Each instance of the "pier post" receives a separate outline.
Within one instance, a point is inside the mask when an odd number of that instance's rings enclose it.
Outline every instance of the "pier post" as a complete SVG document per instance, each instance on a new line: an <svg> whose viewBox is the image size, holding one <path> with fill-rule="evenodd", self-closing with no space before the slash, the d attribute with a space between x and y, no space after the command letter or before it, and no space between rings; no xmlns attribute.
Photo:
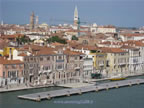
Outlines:
<svg viewBox="0 0 144 108"><path fill-rule="evenodd" d="M131 81L129 82L129 86L132 86Z"/></svg>
<svg viewBox="0 0 144 108"><path fill-rule="evenodd" d="M137 85L141 84L140 83L138 79L137 81Z"/></svg>
<svg viewBox="0 0 144 108"><path fill-rule="evenodd" d="M36 100L38 102L42 101L41 100L41 96L39 94L38 97Z"/></svg>
<svg viewBox="0 0 144 108"><path fill-rule="evenodd" d="M68 92L67 96L70 96L70 91L66 91Z"/></svg>
<svg viewBox="0 0 144 108"><path fill-rule="evenodd" d="M106 90L109 90L109 85L106 85Z"/></svg>
<svg viewBox="0 0 144 108"><path fill-rule="evenodd" d="M97 85L95 91L98 92L98 88Z"/></svg>
<svg viewBox="0 0 144 108"><path fill-rule="evenodd" d="M82 94L81 89L78 90L80 90L79 93L80 94Z"/></svg>
<svg viewBox="0 0 144 108"><path fill-rule="evenodd" d="M116 87L114 88L119 88L118 83L116 83Z"/></svg>
<svg viewBox="0 0 144 108"><path fill-rule="evenodd" d="M48 95L47 98L49 101L51 98L50 94L46 94Z"/></svg>

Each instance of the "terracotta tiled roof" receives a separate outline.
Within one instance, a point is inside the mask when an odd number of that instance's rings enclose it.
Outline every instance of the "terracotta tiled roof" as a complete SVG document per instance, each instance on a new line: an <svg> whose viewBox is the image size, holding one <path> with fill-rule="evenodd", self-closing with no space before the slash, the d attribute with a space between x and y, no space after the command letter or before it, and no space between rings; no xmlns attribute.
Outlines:
<svg viewBox="0 0 144 108"><path fill-rule="evenodd" d="M95 50L99 49L99 48L95 46L85 45L79 45L75 47L75 49L79 49L82 50L80 49L89 50Z"/></svg>
<svg viewBox="0 0 144 108"><path fill-rule="evenodd" d="M24 36L20 34L16 34L14 35L7 35L0 37L3 39L10 39L8 38L14 39L18 37Z"/></svg>
<svg viewBox="0 0 144 108"><path fill-rule="evenodd" d="M144 33L122 33L121 35L129 37L138 36L144 36Z"/></svg>
<svg viewBox="0 0 144 108"><path fill-rule="evenodd" d="M85 55L83 53L74 51L71 51L68 49L64 51L64 54L69 55Z"/></svg>
<svg viewBox="0 0 144 108"><path fill-rule="evenodd" d="M56 42L55 42L50 45L54 46L63 46L64 44Z"/></svg>
<svg viewBox="0 0 144 108"><path fill-rule="evenodd" d="M8 41L6 41L2 39L0 39L0 49L4 49L3 48L8 46Z"/></svg>
<svg viewBox="0 0 144 108"><path fill-rule="evenodd" d="M22 64L25 63L19 60L9 60L2 58L0 58L0 64Z"/></svg>
<svg viewBox="0 0 144 108"><path fill-rule="evenodd" d="M132 46L136 46L140 47L144 46L144 43L141 41L130 40L122 43Z"/></svg>
<svg viewBox="0 0 144 108"><path fill-rule="evenodd" d="M124 45L120 48L125 49L138 49L138 48L128 45Z"/></svg>
<svg viewBox="0 0 144 108"><path fill-rule="evenodd" d="M48 48L44 48L39 51L33 54L38 55L50 55L57 54L53 51L55 51L55 49L47 47Z"/></svg>
<svg viewBox="0 0 144 108"><path fill-rule="evenodd" d="M102 52L109 53L119 53L128 52L119 48L101 48Z"/></svg>
<svg viewBox="0 0 144 108"><path fill-rule="evenodd" d="M17 56L28 56L24 53L22 53Z"/></svg>

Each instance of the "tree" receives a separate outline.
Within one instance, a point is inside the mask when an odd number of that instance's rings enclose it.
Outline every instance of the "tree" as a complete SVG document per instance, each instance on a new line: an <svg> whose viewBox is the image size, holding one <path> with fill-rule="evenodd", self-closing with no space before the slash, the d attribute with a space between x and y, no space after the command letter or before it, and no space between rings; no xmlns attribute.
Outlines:
<svg viewBox="0 0 144 108"><path fill-rule="evenodd" d="M68 44L67 43L65 39L62 39L57 36L54 36L48 39L47 40L48 43L57 42L64 44Z"/></svg>
<svg viewBox="0 0 144 108"><path fill-rule="evenodd" d="M24 36L16 38L16 40L18 44L19 45L20 45L31 42L29 38L24 35Z"/></svg>
<svg viewBox="0 0 144 108"><path fill-rule="evenodd" d="M74 34L72 37L72 40L78 40L78 36L77 38Z"/></svg>

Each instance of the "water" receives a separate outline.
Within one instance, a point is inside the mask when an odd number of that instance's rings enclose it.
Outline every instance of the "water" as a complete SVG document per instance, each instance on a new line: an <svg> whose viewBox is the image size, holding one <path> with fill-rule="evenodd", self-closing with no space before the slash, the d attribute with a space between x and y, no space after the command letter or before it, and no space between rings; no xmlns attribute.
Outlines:
<svg viewBox="0 0 144 108"><path fill-rule="evenodd" d="M45 100L40 102L36 102L32 101L18 99L17 96L20 95L32 93L47 91L49 90L62 89L62 88L57 87L45 88L29 90L19 91L15 92L3 93L0 94L0 108L65 108L74 108L72 107L79 108L143 108L144 106L144 85L136 85L136 86L120 88L118 89L112 89L107 91L95 92L86 93L81 95L73 95L75 96L57 98L50 100Z"/></svg>

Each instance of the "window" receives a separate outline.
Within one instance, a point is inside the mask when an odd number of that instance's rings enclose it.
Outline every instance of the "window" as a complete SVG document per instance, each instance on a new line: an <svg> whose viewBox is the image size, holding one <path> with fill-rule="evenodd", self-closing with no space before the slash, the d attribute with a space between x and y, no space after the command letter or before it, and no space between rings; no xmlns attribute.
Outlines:
<svg viewBox="0 0 144 108"><path fill-rule="evenodd" d="M121 55L126 55L123 53L121 53Z"/></svg>
<svg viewBox="0 0 144 108"><path fill-rule="evenodd" d="M5 65L6 70L8 67L8 65Z"/></svg>
<svg viewBox="0 0 144 108"><path fill-rule="evenodd" d="M15 64L11 66L13 67L11 68L16 68L16 64Z"/></svg>
<svg viewBox="0 0 144 108"><path fill-rule="evenodd" d="M36 62L36 58L34 58L35 63Z"/></svg>
<svg viewBox="0 0 144 108"><path fill-rule="evenodd" d="M44 65L43 70L50 70L50 66L45 66Z"/></svg>
<svg viewBox="0 0 144 108"><path fill-rule="evenodd" d="M75 60L77 60L77 56L76 55Z"/></svg>
<svg viewBox="0 0 144 108"><path fill-rule="evenodd" d="M50 57L47 57L48 62L50 59Z"/></svg>
<svg viewBox="0 0 144 108"><path fill-rule="evenodd" d="M84 57L80 56L80 60L83 59L83 58Z"/></svg>
<svg viewBox="0 0 144 108"><path fill-rule="evenodd" d="M77 67L79 65L75 64L74 67Z"/></svg>
<svg viewBox="0 0 144 108"><path fill-rule="evenodd" d="M114 64L116 64L116 59L114 59Z"/></svg>
<svg viewBox="0 0 144 108"><path fill-rule="evenodd" d="M25 61L28 59L24 58L24 62Z"/></svg>
<svg viewBox="0 0 144 108"><path fill-rule="evenodd" d="M21 68L24 66L21 64L18 66Z"/></svg>
<svg viewBox="0 0 144 108"><path fill-rule="evenodd" d="M33 64L30 64L30 68L34 67L33 66Z"/></svg>
<svg viewBox="0 0 144 108"><path fill-rule="evenodd" d="M41 56L40 61L43 61L43 58Z"/></svg>
<svg viewBox="0 0 144 108"><path fill-rule="evenodd" d="M11 74L8 70L8 77L10 77L10 73Z"/></svg>
<svg viewBox="0 0 144 108"><path fill-rule="evenodd" d="M63 69L63 65L62 64L58 64L60 65L57 65L57 69Z"/></svg>
<svg viewBox="0 0 144 108"><path fill-rule="evenodd" d="M5 72L3 72L3 76L5 79Z"/></svg>
<svg viewBox="0 0 144 108"><path fill-rule="evenodd" d="M33 60L33 58L30 58L30 60Z"/></svg>
<svg viewBox="0 0 144 108"><path fill-rule="evenodd" d="M58 56L58 60L62 60L62 56Z"/></svg>

